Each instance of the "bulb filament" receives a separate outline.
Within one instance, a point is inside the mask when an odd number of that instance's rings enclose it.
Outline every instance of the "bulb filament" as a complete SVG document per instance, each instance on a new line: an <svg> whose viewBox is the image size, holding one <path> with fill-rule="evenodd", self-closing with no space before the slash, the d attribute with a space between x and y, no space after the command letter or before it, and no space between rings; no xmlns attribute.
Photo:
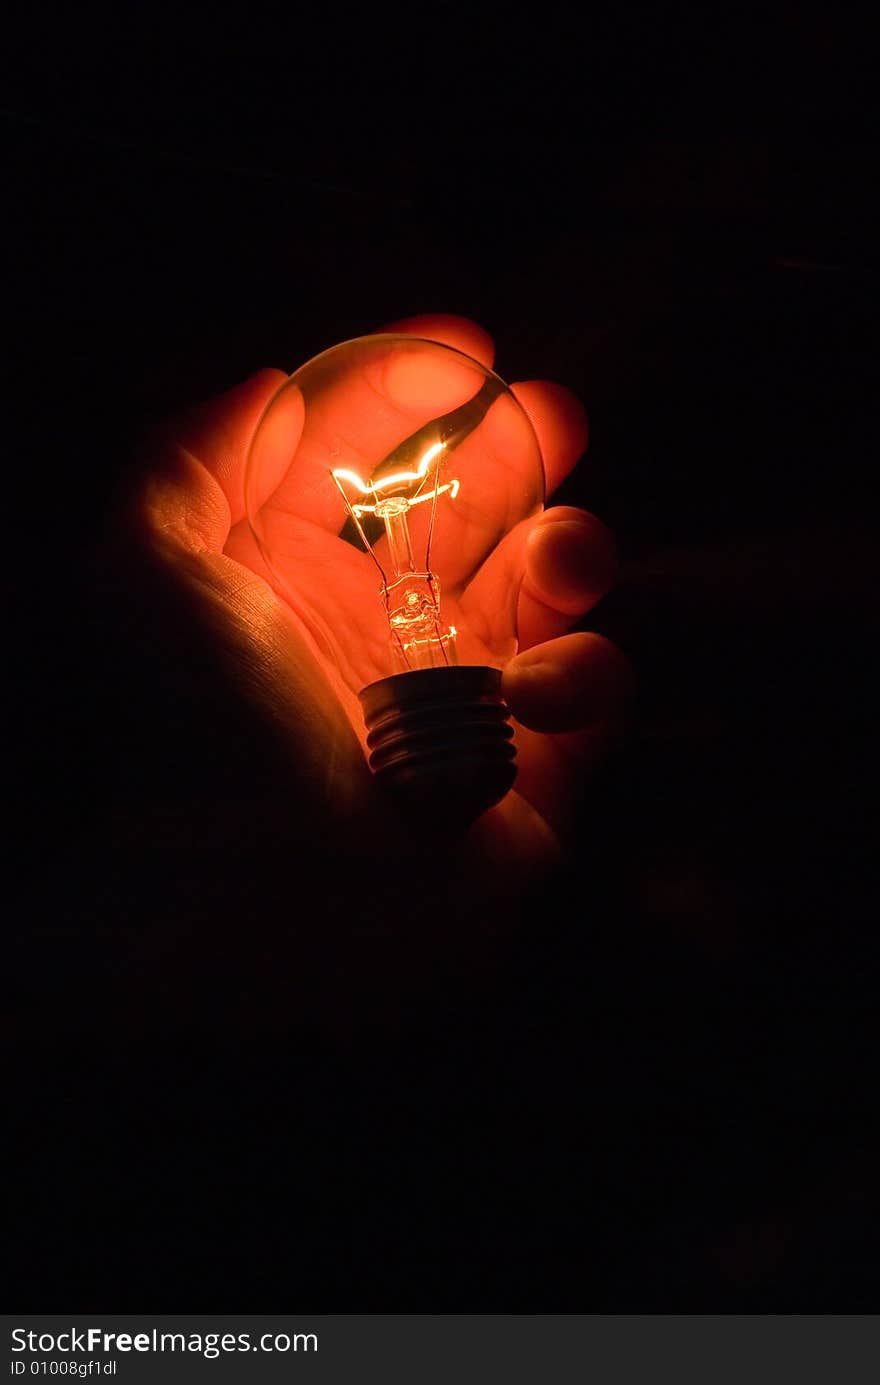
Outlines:
<svg viewBox="0 0 880 1385"><path fill-rule="evenodd" d="M431 568L431 549L438 498L445 495L453 501L460 491L459 478L441 482L441 466L446 456L476 428L504 387L497 377L488 377L473 398L449 414L426 425L396 447L366 480L348 467L330 470L349 516L381 575L381 593L398 662L404 670L456 664L456 628L443 622L440 611L440 582ZM414 506L431 502L424 562L418 567L414 553L408 518ZM365 529L365 520L381 521L388 551L384 566ZM357 494L358 499L349 499L344 482Z"/></svg>
<svg viewBox="0 0 880 1385"><path fill-rule="evenodd" d="M427 447L415 470L395 472L364 480L350 469L335 469L331 473L367 551L375 561L382 578L382 596L397 657L405 670L455 664L455 630L441 621L439 580L430 567L430 552L437 498L444 493L454 499L460 487L457 479L440 484L440 459L446 445L442 440ZM432 503L424 567L417 568L408 519L411 508L428 500ZM366 514L382 521L387 547L387 567L382 565L361 523ZM341 482L346 481L365 499L351 502ZM404 486L411 488L411 494L387 494ZM433 485L428 487L432 462L436 463L433 469Z"/></svg>

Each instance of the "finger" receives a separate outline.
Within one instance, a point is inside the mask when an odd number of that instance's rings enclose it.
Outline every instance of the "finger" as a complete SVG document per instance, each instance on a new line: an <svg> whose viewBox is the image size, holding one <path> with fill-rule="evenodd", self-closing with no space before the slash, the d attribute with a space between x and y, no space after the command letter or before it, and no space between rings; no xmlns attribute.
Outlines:
<svg viewBox="0 0 880 1385"><path fill-rule="evenodd" d="M517 627L520 651L525 651L562 635L601 599L614 584L617 568L616 546L612 534L602 522L587 512L567 507L558 507L545 514L529 536L517 609Z"/></svg>
<svg viewBox="0 0 880 1385"><path fill-rule="evenodd" d="M494 363L494 343L488 332L472 320L461 316L448 314L421 314L395 320L378 328L377 332L406 334L440 342L464 353L490 369Z"/></svg>
<svg viewBox="0 0 880 1385"><path fill-rule="evenodd" d="M516 598L516 627L520 651L562 635L610 589L615 579L617 566L616 547L610 531L595 516L574 507L560 506L513 530L491 554L462 597L462 611L490 646L499 647L510 627L511 599Z"/></svg>
<svg viewBox="0 0 880 1385"><path fill-rule="evenodd" d="M550 641L515 658L505 672L503 688L517 720L516 741L518 752L517 790L558 832L570 825L574 800L581 794L585 775L604 758L619 739L630 718L633 700L633 675L628 661L618 648L597 634L577 634Z"/></svg>
<svg viewBox="0 0 880 1385"><path fill-rule="evenodd" d="M544 463L546 495L550 496L574 467L585 451L588 443L588 419L584 407L575 394L564 386L548 381L526 381L512 385L513 392L528 415L537 436Z"/></svg>
<svg viewBox="0 0 880 1385"><path fill-rule="evenodd" d="M536 646L512 659L503 674L503 692L515 718L531 730L544 733L564 733L581 730L596 722L613 721L625 714L633 692L633 676L629 661L613 643L596 633L586 632L564 636Z"/></svg>
<svg viewBox="0 0 880 1385"><path fill-rule="evenodd" d="M232 389L163 423L145 444L133 486L133 493L125 503L126 513L156 533L176 536L188 548L220 552L231 528L245 514L244 477L249 446L265 406L285 377L279 370L262 370Z"/></svg>
<svg viewBox="0 0 880 1385"><path fill-rule="evenodd" d="M176 440L202 463L222 489L229 505L232 523L237 523L245 514L244 476L249 447L266 406L287 378L281 370L263 369L227 391L196 406L181 417Z"/></svg>

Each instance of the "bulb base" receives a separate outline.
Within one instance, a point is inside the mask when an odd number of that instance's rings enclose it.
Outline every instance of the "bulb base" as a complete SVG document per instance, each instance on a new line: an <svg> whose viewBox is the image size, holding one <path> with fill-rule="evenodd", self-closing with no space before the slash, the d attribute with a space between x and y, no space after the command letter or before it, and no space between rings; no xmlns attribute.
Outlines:
<svg viewBox="0 0 880 1385"><path fill-rule="evenodd" d="M374 774L402 805L424 812L434 821L466 826L507 794L516 777L515 753L509 710L501 694L501 673L492 667L454 666L413 671L388 677L367 686L359 693L368 734L369 761Z"/></svg>

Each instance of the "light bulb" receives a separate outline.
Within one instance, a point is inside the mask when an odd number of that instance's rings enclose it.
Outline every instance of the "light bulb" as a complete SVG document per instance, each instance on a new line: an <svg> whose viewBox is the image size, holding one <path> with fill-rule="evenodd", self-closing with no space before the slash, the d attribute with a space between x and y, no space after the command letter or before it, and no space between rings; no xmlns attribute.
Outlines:
<svg viewBox="0 0 880 1385"><path fill-rule="evenodd" d="M545 471L531 420L507 385L483 364L446 345L411 336L380 333L335 345L296 370L268 403L250 445L245 486L248 521L271 580L336 674L337 687L359 698L371 768L394 793L441 818L469 821L505 795L515 778L513 733L501 690L501 669L517 649L517 585L506 536L542 509Z"/></svg>

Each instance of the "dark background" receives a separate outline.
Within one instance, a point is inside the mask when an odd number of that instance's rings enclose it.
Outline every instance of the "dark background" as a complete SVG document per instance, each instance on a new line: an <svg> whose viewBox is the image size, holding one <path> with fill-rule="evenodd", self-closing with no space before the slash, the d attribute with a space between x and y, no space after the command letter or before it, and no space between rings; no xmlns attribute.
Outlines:
<svg viewBox="0 0 880 1385"><path fill-rule="evenodd" d="M15 1305L21 1311L876 1311L876 917L871 901L873 782L866 755L875 712L873 337L878 305L866 47L858 34L748 14L481 9L440 6L418 16L342 11L187 18L169 11L51 14L10 50L4 104L10 422L7 612L32 722L14 814L26 826L11 924L20 994L11 1007ZM146 424L267 364L290 369L331 343L420 310L466 313L493 332L502 376L555 378L575 388L591 410L591 451L559 498L592 509L618 532L623 580L586 623L620 642L639 673L638 720L629 741L583 799L576 848L539 900L529 898L488 948L423 959L411 940L393 961L344 942L303 945L301 967L327 1002L323 1021L288 1004L268 917L283 877L255 856L103 846L94 802L125 789L144 744L122 746L105 724L108 663L91 555L122 463ZM137 642L138 629L115 629L108 648ZM123 695L150 695L116 672Z"/></svg>

